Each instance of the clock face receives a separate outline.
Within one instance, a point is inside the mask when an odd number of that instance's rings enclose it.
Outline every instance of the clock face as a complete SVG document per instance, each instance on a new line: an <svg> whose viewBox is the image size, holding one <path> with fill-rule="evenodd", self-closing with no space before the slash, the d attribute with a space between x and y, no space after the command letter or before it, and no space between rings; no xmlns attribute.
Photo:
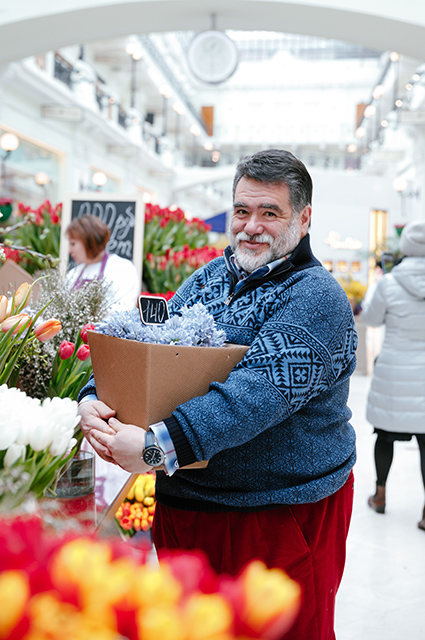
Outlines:
<svg viewBox="0 0 425 640"><path fill-rule="evenodd" d="M196 77L204 82L212 84L218 84L228 79L236 70L238 62L238 53L235 43L224 32L211 30L198 34L192 41L189 47L187 57L189 66L192 72Z"/></svg>
<svg viewBox="0 0 425 640"><path fill-rule="evenodd" d="M144 462L150 466L155 467L160 465L164 462L162 451L156 447L149 447L145 449L143 456Z"/></svg>

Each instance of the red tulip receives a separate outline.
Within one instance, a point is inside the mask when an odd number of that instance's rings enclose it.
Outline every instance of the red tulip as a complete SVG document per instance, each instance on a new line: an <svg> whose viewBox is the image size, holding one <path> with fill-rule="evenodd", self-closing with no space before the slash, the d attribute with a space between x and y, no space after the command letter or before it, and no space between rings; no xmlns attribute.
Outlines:
<svg viewBox="0 0 425 640"><path fill-rule="evenodd" d="M59 355L62 360L65 360L71 357L74 352L75 347L75 343L71 342L64 340L59 347Z"/></svg>
<svg viewBox="0 0 425 640"><path fill-rule="evenodd" d="M88 342L87 333L88 330L95 330L95 326L93 324L89 323L88 323L82 327L80 334L82 339L84 343L87 343Z"/></svg>
<svg viewBox="0 0 425 640"><path fill-rule="evenodd" d="M34 333L38 340L42 342L48 341L57 335L62 328L60 321L54 318L53 318L41 323L34 328Z"/></svg>
<svg viewBox="0 0 425 640"><path fill-rule="evenodd" d="M88 345L84 344L82 345L81 345L77 351L76 355L79 360L83 361L87 360L90 356L90 349Z"/></svg>
<svg viewBox="0 0 425 640"><path fill-rule="evenodd" d="M25 313L21 313L16 315L10 316L4 320L1 326L2 332L7 333L13 326L18 325L13 329L12 335L17 334L22 327L26 325L29 327L31 323L31 317Z"/></svg>

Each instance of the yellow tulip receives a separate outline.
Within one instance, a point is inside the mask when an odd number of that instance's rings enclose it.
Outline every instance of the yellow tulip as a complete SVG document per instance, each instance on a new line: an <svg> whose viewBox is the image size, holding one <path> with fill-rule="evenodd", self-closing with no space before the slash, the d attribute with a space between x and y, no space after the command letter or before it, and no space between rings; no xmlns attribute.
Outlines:
<svg viewBox="0 0 425 640"><path fill-rule="evenodd" d="M188 640L221 640L232 637L233 612L223 596L216 594L200 594L198 593L191 596L186 605L184 615L186 632Z"/></svg>
<svg viewBox="0 0 425 640"><path fill-rule="evenodd" d="M22 308L24 308L29 303L31 286L27 282L23 282L25 283L21 284L15 293L14 300L15 308L19 307L22 303L26 302L25 303Z"/></svg>
<svg viewBox="0 0 425 640"><path fill-rule="evenodd" d="M134 601L137 605L147 609L155 604L174 604L178 602L181 596L182 588L180 584L173 576L170 569L164 565L157 567L146 565L135 569L133 577L133 594Z"/></svg>
<svg viewBox="0 0 425 640"><path fill-rule="evenodd" d="M139 640L150 640L153 638L161 638L161 640L184 640L187 631L183 626L180 613L177 607L166 604L153 604L148 609L138 612L136 618Z"/></svg>
<svg viewBox="0 0 425 640"><path fill-rule="evenodd" d="M29 327L31 323L31 317L25 313L21 313L16 315L10 316L3 321L1 325L1 330L6 334L11 328L15 327L12 333L14 336L21 328L25 326Z"/></svg>
<svg viewBox="0 0 425 640"><path fill-rule="evenodd" d="M301 590L300 586L288 576L285 572L278 568L268 569L262 561L253 561L248 566L242 576L244 587L245 604L244 609L244 621L263 638L272 640L276 637L281 637L290 626L297 615L300 606Z"/></svg>
<svg viewBox="0 0 425 640"><path fill-rule="evenodd" d="M0 324L7 317L8 305L8 300L6 296L2 295L0 297Z"/></svg>
<svg viewBox="0 0 425 640"><path fill-rule="evenodd" d="M0 574L0 600L1 604L0 611L0 639L8 638L10 633L22 617L23 612L29 596L29 586L27 576L22 572L10 570Z"/></svg>
<svg viewBox="0 0 425 640"><path fill-rule="evenodd" d="M38 340L42 342L48 341L57 335L62 328L60 321L54 318L48 320L41 323L34 328L34 333Z"/></svg>

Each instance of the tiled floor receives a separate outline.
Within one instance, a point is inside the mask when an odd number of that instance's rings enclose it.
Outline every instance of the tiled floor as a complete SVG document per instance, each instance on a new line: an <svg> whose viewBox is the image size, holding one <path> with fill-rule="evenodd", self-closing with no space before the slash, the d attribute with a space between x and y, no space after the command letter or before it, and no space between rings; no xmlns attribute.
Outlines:
<svg viewBox="0 0 425 640"><path fill-rule="evenodd" d="M385 515L376 514L366 504L367 498L374 490L375 479L373 457L374 436L371 425L365 420L365 405L371 378L356 374L352 378L349 406L353 413L352 423L357 432L358 458L355 468L355 495L353 516L348 540L346 569L337 599L336 616L336 640L425 640L425 532L417 528L424 504L424 492L420 473L418 449L415 438L410 442L396 442L394 460L387 483L387 506Z"/></svg>

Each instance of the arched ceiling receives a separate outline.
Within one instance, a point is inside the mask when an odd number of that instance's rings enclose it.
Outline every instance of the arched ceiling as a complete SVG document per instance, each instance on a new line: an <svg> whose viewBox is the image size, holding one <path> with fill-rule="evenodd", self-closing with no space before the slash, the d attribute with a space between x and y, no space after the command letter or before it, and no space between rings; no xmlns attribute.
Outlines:
<svg viewBox="0 0 425 640"><path fill-rule="evenodd" d="M0 5L0 64L71 44L84 43L129 34L181 30L205 30L211 26L211 16L215 15L217 29L269 30L318 36L347 41L380 50L394 50L422 61L425 57L425 3L421 0L390 1L384 0L328 0L325 7L317 0L287 2L282 0L65 0L55 4L48 0L22 0L5 4L4 0Z"/></svg>

